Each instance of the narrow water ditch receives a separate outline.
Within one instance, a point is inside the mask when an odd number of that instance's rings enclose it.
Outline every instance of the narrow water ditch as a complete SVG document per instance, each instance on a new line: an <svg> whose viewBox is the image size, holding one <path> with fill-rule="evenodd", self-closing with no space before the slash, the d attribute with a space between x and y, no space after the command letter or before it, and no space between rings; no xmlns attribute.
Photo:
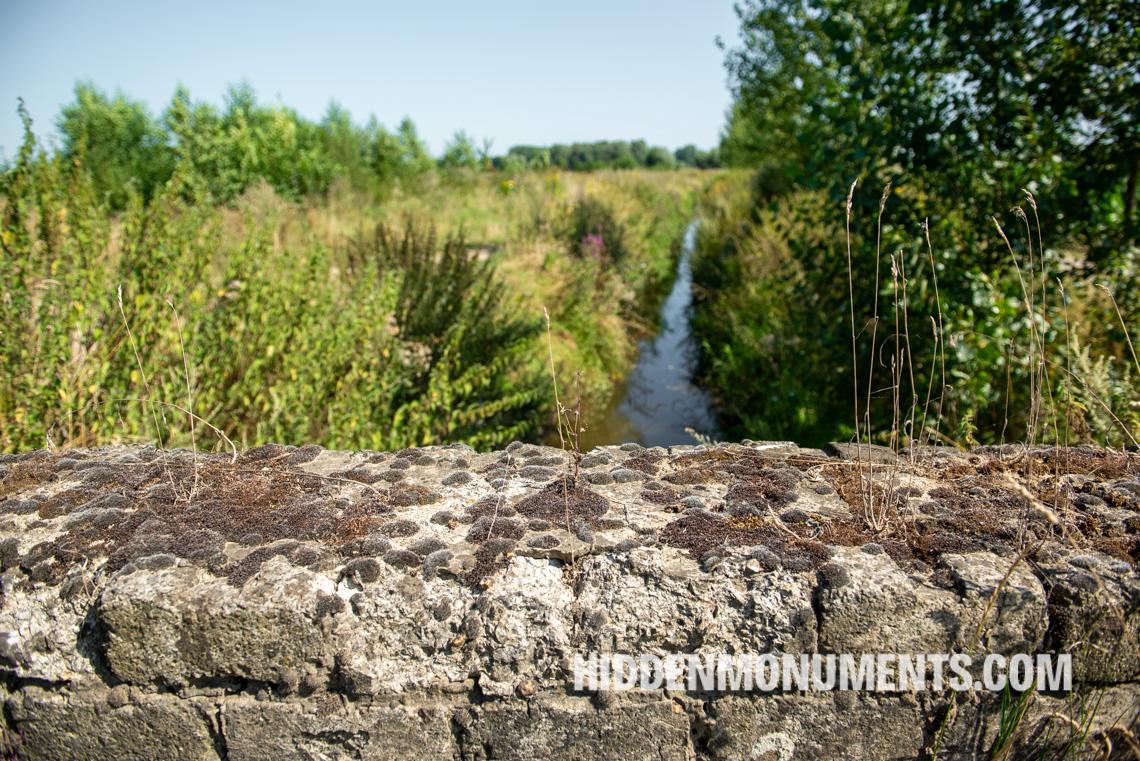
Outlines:
<svg viewBox="0 0 1140 761"><path fill-rule="evenodd" d="M663 446L697 443L689 429L706 436L717 437L716 417L711 396L692 382L698 357L697 348L690 329L689 312L692 301L691 259L696 242L697 224L695 220L686 229L673 285L660 311L660 330L656 335L639 342L638 361L623 382L617 385L606 409L585 412L587 430L582 433L582 451L599 445L634 442L647 446Z"/></svg>

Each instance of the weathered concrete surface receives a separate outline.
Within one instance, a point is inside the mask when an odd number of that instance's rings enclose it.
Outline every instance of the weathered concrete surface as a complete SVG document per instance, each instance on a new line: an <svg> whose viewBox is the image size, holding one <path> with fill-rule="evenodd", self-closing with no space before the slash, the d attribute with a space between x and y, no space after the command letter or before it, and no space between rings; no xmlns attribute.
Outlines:
<svg viewBox="0 0 1140 761"><path fill-rule="evenodd" d="M899 459L878 451L870 465L849 445L811 451L779 443L646 450L632 445L595 449L577 464L563 451L519 444L492 454L451 446L384 453L265 446L230 458L136 447L0 456L0 692L7 731L24 759L388 759L672 758L680 759L919 758L937 742L945 758L987 758L998 741L999 697L980 693L704 693L657 690L596 694L574 691L571 664L578 653L1074 653L1078 699L1038 694L1011 740L1019 752L1071 744L1087 755L1127 748L1140 714L1140 456L1098 449L927 451ZM887 527L875 533L866 521L868 482ZM1070 718L1096 713L1076 740Z"/></svg>

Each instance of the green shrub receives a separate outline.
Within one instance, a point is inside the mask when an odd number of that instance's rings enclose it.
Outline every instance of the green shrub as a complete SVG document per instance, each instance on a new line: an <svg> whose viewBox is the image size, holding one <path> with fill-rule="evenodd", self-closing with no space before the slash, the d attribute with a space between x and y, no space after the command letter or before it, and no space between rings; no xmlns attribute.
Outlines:
<svg viewBox="0 0 1140 761"><path fill-rule="evenodd" d="M626 257L625 231L623 226L619 223L610 207L602 201L592 197L585 197L576 202L572 210L564 236L571 254L580 259L588 258L603 262L621 263Z"/></svg>
<svg viewBox="0 0 1140 761"><path fill-rule="evenodd" d="M379 273L394 271L402 274L393 309L393 324L407 357L413 359L416 370L409 379L413 390L398 409L398 419L404 420L427 440L442 441L458 440L487 447L535 432L545 399L542 377L527 363L528 353L542 326L537 317L527 318L511 302L490 260L469 249L462 236L450 237L440 244L434 232L409 225L401 236L381 225L371 239L356 244L350 257L355 269L370 264Z"/></svg>
<svg viewBox="0 0 1140 761"><path fill-rule="evenodd" d="M91 174L96 194L116 210L124 209L132 191L149 201L181 164L186 178L217 201L229 203L249 187L265 181L281 196L294 200L327 192L339 178L355 189L385 198L396 184L416 189L422 176L435 166L411 121L406 119L391 133L373 119L362 125L355 124L347 111L333 102L320 122L307 119L288 107L262 105L246 83L230 87L221 108L193 99L184 87L178 87L163 114L153 117L143 104L118 93L111 98L90 83L77 84L73 101L63 107L58 122L63 141L60 153L68 160L79 163Z"/></svg>

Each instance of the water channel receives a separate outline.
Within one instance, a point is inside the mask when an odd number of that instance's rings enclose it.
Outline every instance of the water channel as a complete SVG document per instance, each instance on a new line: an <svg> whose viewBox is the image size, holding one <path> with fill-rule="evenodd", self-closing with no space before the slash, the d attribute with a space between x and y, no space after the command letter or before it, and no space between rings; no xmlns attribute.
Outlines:
<svg viewBox="0 0 1140 761"><path fill-rule="evenodd" d="M690 429L710 437L717 437L716 418L711 396L692 381L697 361L697 347L690 330L689 311L692 301L692 282L691 259L697 237L697 223L693 221L685 231L675 279L660 312L660 331L654 336L641 341L637 363L623 382L617 385L608 408L584 415L587 429L582 436L583 452L597 445L635 442L647 446L665 446L697 443Z"/></svg>

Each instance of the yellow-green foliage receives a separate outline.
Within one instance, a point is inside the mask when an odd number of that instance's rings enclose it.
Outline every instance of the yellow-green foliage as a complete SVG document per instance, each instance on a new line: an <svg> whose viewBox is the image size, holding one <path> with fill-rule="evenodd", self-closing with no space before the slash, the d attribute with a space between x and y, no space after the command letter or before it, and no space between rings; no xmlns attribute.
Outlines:
<svg viewBox="0 0 1140 761"><path fill-rule="evenodd" d="M540 318L544 304L554 314L559 372L585 371L589 393L602 397L631 363L640 310L671 269L675 244L707 175L695 171L497 175L476 173L452 183L430 173L416 189L400 188L381 205L345 187L307 203L288 201L263 184L249 189L230 207L213 205L184 163L149 201L132 191L122 212L111 213L81 162L37 155L30 142L3 179L3 298L0 302L0 450L141 440L186 446L191 439L186 408L198 415L197 438L200 448L221 445L201 420L218 427L243 446L272 441L381 449L454 440L484 447L540 435L551 405ZM567 209L587 194L610 206L627 231L630 255L620 270L588 268L568 254L562 235Z"/></svg>
<svg viewBox="0 0 1140 761"><path fill-rule="evenodd" d="M615 381L622 377L635 359L637 337L652 327L657 303L671 281L682 232L695 213L696 201L720 173L688 169L673 171L630 170L577 173L554 170L507 175L497 174L427 175L414 190L400 189L379 208L362 203L359 195L342 186L320 205L304 206L283 203L264 188L246 195L242 203L257 215L274 214L277 238L286 246L332 245L357 235L379 219L400 223L408 219L431 222L443 230L462 230L470 244L496 263L500 275L525 312L540 317L545 306L553 318L555 360L563 383L569 383L575 372L582 371L582 386L591 407L606 401ZM609 208L623 229L627 256L617 263L584 260L568 253L573 209L583 199L592 199ZM536 361L544 361L545 349L532 353Z"/></svg>

